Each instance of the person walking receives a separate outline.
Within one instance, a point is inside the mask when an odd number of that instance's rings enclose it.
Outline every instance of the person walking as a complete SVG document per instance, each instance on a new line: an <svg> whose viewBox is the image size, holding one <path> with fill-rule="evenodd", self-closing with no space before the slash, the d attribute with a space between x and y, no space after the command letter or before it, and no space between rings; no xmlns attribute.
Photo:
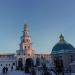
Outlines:
<svg viewBox="0 0 75 75"><path fill-rule="evenodd" d="M3 67L2 72L3 70L3 75L5 74L5 67Z"/></svg>
<svg viewBox="0 0 75 75"><path fill-rule="evenodd" d="M13 65L11 68L11 72L13 69Z"/></svg>
<svg viewBox="0 0 75 75"><path fill-rule="evenodd" d="M7 75L8 69L7 65L5 69L6 69L6 73Z"/></svg>

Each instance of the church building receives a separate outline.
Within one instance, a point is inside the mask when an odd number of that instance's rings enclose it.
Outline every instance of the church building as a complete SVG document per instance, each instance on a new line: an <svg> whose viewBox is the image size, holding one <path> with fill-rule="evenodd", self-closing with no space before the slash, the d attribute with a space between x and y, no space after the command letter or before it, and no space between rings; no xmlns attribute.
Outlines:
<svg viewBox="0 0 75 75"><path fill-rule="evenodd" d="M18 68L19 67L21 68L19 69L24 69L25 67L25 65L28 59L31 63L32 60L34 64L34 66L38 66L36 65L40 66L45 63L47 67L51 68L55 68L56 66L59 67L59 66L62 67L65 72L72 70L70 71L75 72L75 47L69 43L65 40L63 35L61 34L59 37L59 42L55 44L53 48L52 47L52 52L50 53L43 53L45 52L41 53L37 53L36 50L35 51L32 47L32 41L29 31L28 25L26 24L24 24L23 33L21 37L21 41L19 45L19 50L16 51L16 55L14 54L0 54L0 72L4 66L8 66L10 70L12 66L14 66ZM59 65L55 64L58 63L59 63Z"/></svg>
<svg viewBox="0 0 75 75"><path fill-rule="evenodd" d="M20 62L21 64L21 65L25 66L26 60L29 59L33 59L35 66L36 64L36 59L38 58L40 62L41 65L43 62L46 62L48 66L49 65L52 64L50 62L51 58L50 60L51 57L49 52L49 54L45 53L40 53L42 54L34 53L37 52L33 50L32 46L32 42L31 37L29 33L28 25L26 24L24 24L23 34L21 38L20 49L16 51L17 53L17 65L18 67Z"/></svg>
<svg viewBox="0 0 75 75"><path fill-rule="evenodd" d="M58 64L56 64L58 61L59 65L58 66L62 67L64 71L68 72L69 71L75 72L75 47L69 43L65 40L63 35L61 34L59 37L59 42L56 44L54 46L51 53L52 58L56 66ZM56 63L56 61L57 61L57 62Z"/></svg>

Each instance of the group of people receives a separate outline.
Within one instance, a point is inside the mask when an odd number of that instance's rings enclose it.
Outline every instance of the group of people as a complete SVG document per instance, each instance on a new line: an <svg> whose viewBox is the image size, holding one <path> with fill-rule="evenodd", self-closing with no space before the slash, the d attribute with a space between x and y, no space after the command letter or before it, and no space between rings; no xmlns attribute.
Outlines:
<svg viewBox="0 0 75 75"><path fill-rule="evenodd" d="M2 68L4 69L2 70L3 72L3 74L7 74L8 70L8 67L7 66Z"/></svg>
<svg viewBox="0 0 75 75"><path fill-rule="evenodd" d="M3 74L7 74L9 69L7 66L5 68L4 66L2 70ZM14 70L16 70L16 67L15 66L11 66L11 71Z"/></svg>

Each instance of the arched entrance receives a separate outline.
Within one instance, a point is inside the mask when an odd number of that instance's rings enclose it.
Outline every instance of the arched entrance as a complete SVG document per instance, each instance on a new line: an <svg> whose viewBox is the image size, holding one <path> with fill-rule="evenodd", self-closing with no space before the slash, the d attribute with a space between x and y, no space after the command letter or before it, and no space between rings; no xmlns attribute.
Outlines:
<svg viewBox="0 0 75 75"><path fill-rule="evenodd" d="M33 59L32 58L28 58L26 59L25 68L25 72L28 73L30 72L32 67L34 67Z"/></svg>
<svg viewBox="0 0 75 75"><path fill-rule="evenodd" d="M19 58L18 63L18 69L21 70L23 69L23 59L21 58Z"/></svg>

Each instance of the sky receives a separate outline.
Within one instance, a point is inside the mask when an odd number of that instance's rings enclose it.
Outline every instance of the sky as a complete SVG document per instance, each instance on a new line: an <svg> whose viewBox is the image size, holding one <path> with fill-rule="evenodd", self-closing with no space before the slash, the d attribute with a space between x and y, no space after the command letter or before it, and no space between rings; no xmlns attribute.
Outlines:
<svg viewBox="0 0 75 75"><path fill-rule="evenodd" d="M51 52L51 51L53 47L59 40L59 35L62 33L63 34L66 41L70 43L75 47L75 0L0 0L0 52L15 53L16 53L16 50L19 50L19 45L21 40L20 38L22 35L23 27L25 23L28 24L29 29L32 40L32 46L34 50L44 52L44 51Z"/></svg>

